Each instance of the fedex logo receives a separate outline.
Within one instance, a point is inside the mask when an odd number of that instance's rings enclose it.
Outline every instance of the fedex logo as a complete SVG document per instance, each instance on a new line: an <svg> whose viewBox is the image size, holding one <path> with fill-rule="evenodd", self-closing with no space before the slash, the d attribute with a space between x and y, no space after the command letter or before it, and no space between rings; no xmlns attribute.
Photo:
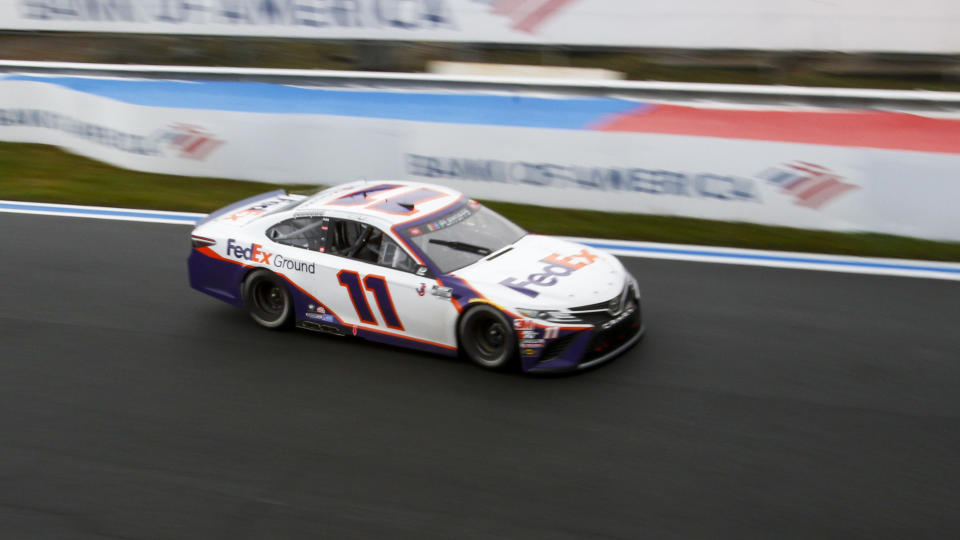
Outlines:
<svg viewBox="0 0 960 540"><path fill-rule="evenodd" d="M548 263L541 271L530 275L522 281L512 277L503 280L499 283L529 297L535 297L539 295L537 291L530 289L531 286L542 287L549 287L555 285L559 278L568 276L578 270L595 262L598 256L583 248L580 252L561 258L559 254L554 253L542 259L541 262Z"/></svg>
<svg viewBox="0 0 960 540"><path fill-rule="evenodd" d="M247 247L237 244L232 238L228 240L226 248L227 253L235 258L255 262L270 263L270 259L274 254L262 251L262 246L258 244L254 243Z"/></svg>

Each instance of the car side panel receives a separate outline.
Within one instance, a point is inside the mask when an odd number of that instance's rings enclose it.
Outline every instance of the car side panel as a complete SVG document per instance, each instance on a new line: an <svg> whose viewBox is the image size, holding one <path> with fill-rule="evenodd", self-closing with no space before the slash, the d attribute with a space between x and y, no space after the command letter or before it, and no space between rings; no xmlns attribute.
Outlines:
<svg viewBox="0 0 960 540"><path fill-rule="evenodd" d="M192 249L188 259L188 272L191 287L238 307L242 306L241 282L247 267L243 265L225 259L210 248Z"/></svg>
<svg viewBox="0 0 960 540"><path fill-rule="evenodd" d="M347 325L365 331L365 335L386 336L448 348L456 348L455 328L457 310L450 301L431 294L435 280L386 267L332 255L324 255L324 271L318 269L312 289L317 291L317 296L338 313ZM348 283L359 283L359 289L343 285L341 281ZM367 318L366 322L360 318L361 311ZM390 341L377 337L378 341Z"/></svg>
<svg viewBox="0 0 960 540"><path fill-rule="evenodd" d="M431 294L435 280L395 269L344 257L277 243L261 235L255 240L223 242L230 246L225 255L249 266L267 268L281 276L289 283L295 302L295 312L298 320L340 327L345 334L351 334L373 340L438 352L456 352L455 323L458 311L451 301ZM351 282L360 285L351 290ZM360 319L361 311L367 320ZM248 256L253 260L242 260Z"/></svg>

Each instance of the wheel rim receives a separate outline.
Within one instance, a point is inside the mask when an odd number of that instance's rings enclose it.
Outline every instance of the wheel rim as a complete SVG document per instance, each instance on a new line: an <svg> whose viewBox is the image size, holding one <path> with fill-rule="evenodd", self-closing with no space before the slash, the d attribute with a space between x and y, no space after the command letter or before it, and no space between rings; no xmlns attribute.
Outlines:
<svg viewBox="0 0 960 540"><path fill-rule="evenodd" d="M487 353L495 353L502 350L505 340L503 325L497 321L487 320L478 326L477 338L479 346Z"/></svg>
<svg viewBox="0 0 960 540"><path fill-rule="evenodd" d="M508 340L508 329L498 318L485 314L473 325L472 338L477 359L484 363L495 364L501 361L506 353L506 347Z"/></svg>
<svg viewBox="0 0 960 540"><path fill-rule="evenodd" d="M280 287L275 284L266 282L261 282L256 285L254 292L254 301L258 309L268 316L275 320L283 314L286 306L286 300Z"/></svg>

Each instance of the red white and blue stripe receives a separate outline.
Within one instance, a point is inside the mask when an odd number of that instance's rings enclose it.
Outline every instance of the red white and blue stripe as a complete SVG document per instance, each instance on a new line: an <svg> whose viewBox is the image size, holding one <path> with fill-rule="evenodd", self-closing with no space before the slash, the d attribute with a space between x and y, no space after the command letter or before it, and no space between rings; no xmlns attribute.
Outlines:
<svg viewBox="0 0 960 540"><path fill-rule="evenodd" d="M788 109L710 108L603 97L547 97L524 95L381 91L308 88L258 82L134 80L65 76L10 75L0 80L51 84L136 105L159 107L281 114L310 114L440 123L691 136L954 154L960 153L960 120L878 110L827 110L819 111ZM195 132L192 142L210 149L210 141L199 142L204 135ZM184 151L194 148L184 140Z"/></svg>

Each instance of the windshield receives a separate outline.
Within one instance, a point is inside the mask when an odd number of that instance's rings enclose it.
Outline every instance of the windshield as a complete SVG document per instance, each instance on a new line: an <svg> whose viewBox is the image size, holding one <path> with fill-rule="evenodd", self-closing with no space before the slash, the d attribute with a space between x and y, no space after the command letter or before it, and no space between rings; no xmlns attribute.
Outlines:
<svg viewBox="0 0 960 540"><path fill-rule="evenodd" d="M430 222L406 228L401 231L404 238L416 245L437 267L441 273L447 273L466 266L519 240L526 232L518 226L491 210L474 201L470 202L436 218Z"/></svg>

